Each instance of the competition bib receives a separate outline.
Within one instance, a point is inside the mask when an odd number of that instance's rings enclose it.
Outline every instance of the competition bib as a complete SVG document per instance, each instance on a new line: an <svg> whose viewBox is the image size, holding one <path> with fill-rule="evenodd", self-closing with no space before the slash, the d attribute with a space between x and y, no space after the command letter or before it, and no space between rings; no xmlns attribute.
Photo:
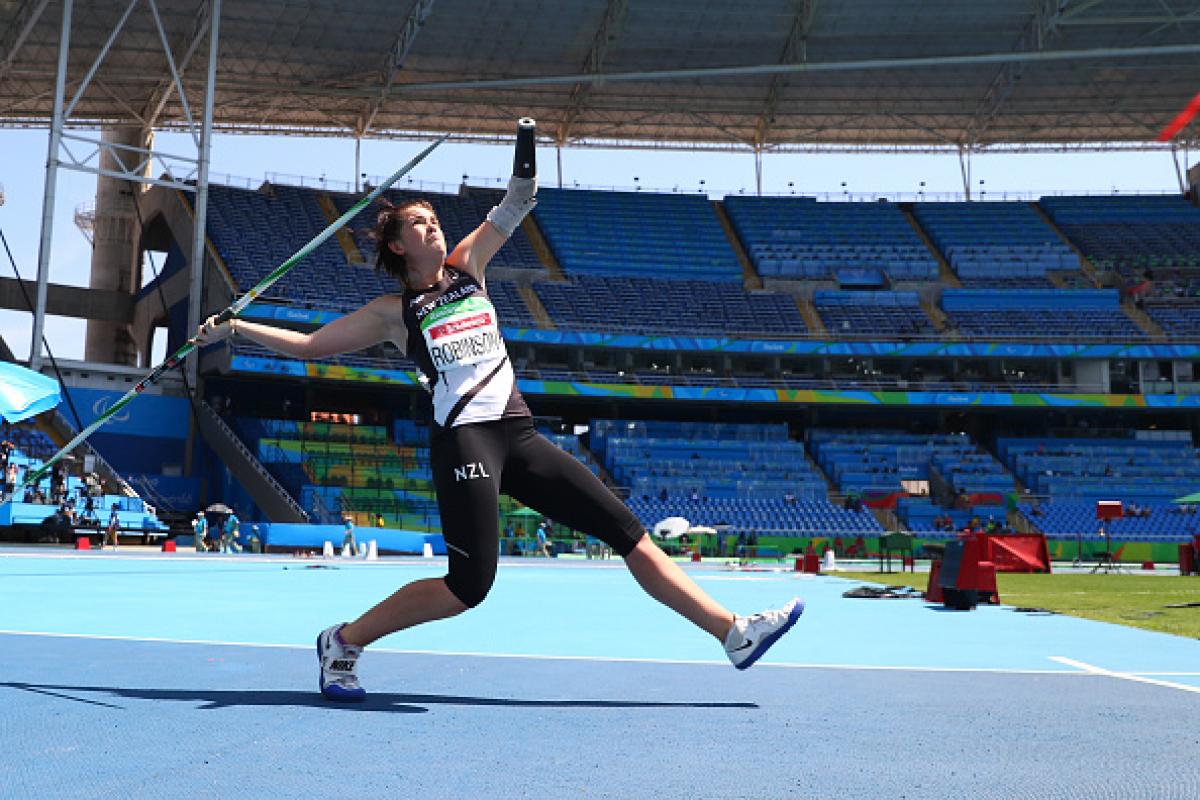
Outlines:
<svg viewBox="0 0 1200 800"><path fill-rule="evenodd" d="M440 372L448 372L457 367L468 366L504 357L505 351L497 323L497 317L494 307L486 297L473 296L431 311L420 323L423 336L434 367Z"/></svg>

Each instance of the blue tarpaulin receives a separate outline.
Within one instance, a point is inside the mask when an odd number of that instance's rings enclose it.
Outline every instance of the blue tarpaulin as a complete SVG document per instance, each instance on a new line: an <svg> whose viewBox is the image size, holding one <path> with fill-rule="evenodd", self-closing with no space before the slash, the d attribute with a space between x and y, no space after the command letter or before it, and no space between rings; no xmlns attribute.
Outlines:
<svg viewBox="0 0 1200 800"><path fill-rule="evenodd" d="M40 374L8 362L0 362L0 415L9 422L18 422L57 406L61 399L60 386L56 381Z"/></svg>

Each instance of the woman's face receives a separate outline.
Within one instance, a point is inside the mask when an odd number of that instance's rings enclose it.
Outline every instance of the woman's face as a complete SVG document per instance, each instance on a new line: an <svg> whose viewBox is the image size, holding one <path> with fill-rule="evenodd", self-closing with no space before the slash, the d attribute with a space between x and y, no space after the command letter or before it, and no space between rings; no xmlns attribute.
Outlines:
<svg viewBox="0 0 1200 800"><path fill-rule="evenodd" d="M403 255L412 263L422 261L443 261L446 255L446 246L445 239L436 215L429 209L419 206L413 206L403 210L400 215L401 219L400 238L399 242L393 241L389 246L399 255Z"/></svg>

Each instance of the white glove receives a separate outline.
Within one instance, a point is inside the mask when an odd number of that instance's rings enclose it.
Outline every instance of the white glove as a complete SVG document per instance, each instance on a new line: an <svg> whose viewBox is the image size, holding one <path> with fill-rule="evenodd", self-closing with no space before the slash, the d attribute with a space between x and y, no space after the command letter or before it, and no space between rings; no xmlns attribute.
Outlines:
<svg viewBox="0 0 1200 800"><path fill-rule="evenodd" d="M224 323L217 323L217 314L208 318L200 327L195 338L198 345L207 345L223 341L236 333L235 327L236 317Z"/></svg>
<svg viewBox="0 0 1200 800"><path fill-rule="evenodd" d="M536 205L537 178L520 178L513 176L509 181L507 191L500 204L492 208L486 219L507 236L511 237L524 218Z"/></svg>

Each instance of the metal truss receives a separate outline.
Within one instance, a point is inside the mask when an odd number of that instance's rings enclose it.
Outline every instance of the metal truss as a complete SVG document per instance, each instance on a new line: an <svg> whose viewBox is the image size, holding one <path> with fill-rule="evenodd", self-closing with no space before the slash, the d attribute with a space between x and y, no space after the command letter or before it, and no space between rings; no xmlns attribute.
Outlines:
<svg viewBox="0 0 1200 800"><path fill-rule="evenodd" d="M64 0L59 40L53 111L50 130L37 277L37 297L34 312L30 365L35 370L40 367L58 169L63 169L196 193L192 257L192 281L188 322L194 329L199 323L208 180L221 0L202 1L195 17L192 34L183 45L170 46L156 0L129 0L82 79L73 85L74 94L67 98L67 74L75 0ZM67 130L73 113L92 85L115 100L116 96L95 77L137 7L143 1L153 20L171 80L162 79L141 113L123 104L128 113L127 122L135 121L149 133L172 92L177 96L185 118L180 126L190 134L198 152L195 157L157 151L151 148L106 141L101 137ZM199 120L193 116L182 81L182 72L206 37L210 48L204 105ZM27 20L0 66L11 63L16 50L47 4L26 4ZM104 155L118 166L114 169L102 167ZM161 169L161 177L146 175L155 164ZM189 368L194 379L196 359L190 360Z"/></svg>
<svg viewBox="0 0 1200 800"><path fill-rule="evenodd" d="M583 66L586 74L596 75L601 73L609 47L620 35L627 7L627 0L609 0L603 19L593 38L591 47ZM581 81L573 84L555 139L560 149L569 139L572 126L584 107L593 84Z"/></svg>
<svg viewBox="0 0 1200 800"><path fill-rule="evenodd" d="M386 58L381 72L382 80L377 96L367 102L360 113L354 126L355 138L361 138L369 132L388 97L395 80L403 66L421 28L432 13L434 0L416 0Z"/></svg>

